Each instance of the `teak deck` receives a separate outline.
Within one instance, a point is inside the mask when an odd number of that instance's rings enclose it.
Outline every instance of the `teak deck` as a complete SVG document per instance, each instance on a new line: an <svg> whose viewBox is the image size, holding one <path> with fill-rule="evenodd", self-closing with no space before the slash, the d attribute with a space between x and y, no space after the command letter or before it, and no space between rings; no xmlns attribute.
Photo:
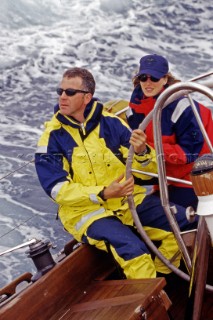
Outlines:
<svg viewBox="0 0 213 320"><path fill-rule="evenodd" d="M162 320L167 320L169 319L166 308L170 306L170 302L166 294L161 289L165 286L165 281L163 278L159 279L135 280L120 280L98 281L91 284L87 291L84 292L84 297L77 303L70 306L63 318L65 320L86 320L90 319L109 320L127 319L131 320L142 319L150 319L154 320L158 318ZM50 319L58 319L54 317Z"/></svg>
<svg viewBox="0 0 213 320"><path fill-rule="evenodd" d="M141 314L148 316L147 319L153 320L157 319L155 315L160 315L161 320L168 320L167 310L170 305L170 301L162 289L166 285L165 278L137 280L102 280L114 267L110 256L103 252L99 251L92 247L84 245L60 262L48 273L20 293L10 301L6 302L0 309L0 320L9 320L13 319L20 320L87 320L111 320L126 319L131 320L141 319Z"/></svg>
<svg viewBox="0 0 213 320"><path fill-rule="evenodd" d="M83 245L75 251L70 254L72 250L69 245L65 247L66 257L56 264L54 268L34 283L29 285L26 289L3 302L0 308L0 320L10 320L14 319L21 320L97 320L137 320L141 319L154 320L189 320L184 318L187 301L189 283L172 274L165 280L165 278L134 280L114 280L114 275L117 275L115 265L110 255L91 246L87 245ZM202 316L202 320L213 320L213 293L205 291L204 302ZM14 292L15 284L12 283L1 290L1 294L5 292ZM211 258L210 263L208 284L213 284L212 262ZM30 274L27 274L26 279L30 280Z"/></svg>

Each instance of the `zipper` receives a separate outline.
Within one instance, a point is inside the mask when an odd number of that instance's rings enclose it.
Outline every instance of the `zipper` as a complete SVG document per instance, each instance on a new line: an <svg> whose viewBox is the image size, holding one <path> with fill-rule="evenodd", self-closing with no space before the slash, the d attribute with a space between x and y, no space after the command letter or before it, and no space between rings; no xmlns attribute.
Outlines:
<svg viewBox="0 0 213 320"><path fill-rule="evenodd" d="M86 136L85 126L84 128L84 123L81 123L80 126L81 130L84 136L85 134Z"/></svg>

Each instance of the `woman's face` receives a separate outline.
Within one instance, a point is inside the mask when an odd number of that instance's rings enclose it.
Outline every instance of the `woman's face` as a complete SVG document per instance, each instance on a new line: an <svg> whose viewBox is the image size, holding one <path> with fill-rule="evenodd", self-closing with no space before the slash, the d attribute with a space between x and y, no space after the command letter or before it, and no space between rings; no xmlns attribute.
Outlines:
<svg viewBox="0 0 213 320"><path fill-rule="evenodd" d="M158 95L160 93L164 86L167 82L167 76L164 77L158 80L160 81L156 82L151 81L150 77L151 76L147 75L148 77L146 81L144 82L140 81L140 85L145 96L148 97L152 97Z"/></svg>

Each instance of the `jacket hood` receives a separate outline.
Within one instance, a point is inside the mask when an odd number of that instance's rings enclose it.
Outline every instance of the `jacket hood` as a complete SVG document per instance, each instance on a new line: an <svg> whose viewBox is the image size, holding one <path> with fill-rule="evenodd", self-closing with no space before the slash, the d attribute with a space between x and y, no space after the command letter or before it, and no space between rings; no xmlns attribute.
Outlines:
<svg viewBox="0 0 213 320"><path fill-rule="evenodd" d="M103 107L103 103L99 102L97 98L93 97L89 104L87 104L87 105L84 112L85 119L84 123L84 127L85 131L87 134L98 125L102 113ZM57 120L65 125L67 125L71 126L75 128L79 128L81 127L81 123L80 123L72 117L70 116L65 116L60 113L59 105L57 104L54 108L55 116Z"/></svg>

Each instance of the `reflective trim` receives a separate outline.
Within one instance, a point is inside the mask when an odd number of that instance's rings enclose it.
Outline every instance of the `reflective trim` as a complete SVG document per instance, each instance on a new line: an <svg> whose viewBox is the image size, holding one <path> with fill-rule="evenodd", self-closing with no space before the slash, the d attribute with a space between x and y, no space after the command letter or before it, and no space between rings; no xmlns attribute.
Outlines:
<svg viewBox="0 0 213 320"><path fill-rule="evenodd" d="M152 160L152 158L148 158L150 159L141 160L135 159L138 163L140 163L142 167L146 167Z"/></svg>
<svg viewBox="0 0 213 320"><path fill-rule="evenodd" d="M91 218L95 216L105 212L105 209L103 208L99 208L101 209L92 212L88 214L83 216L79 222L74 226L77 231L79 231L80 228Z"/></svg>
<svg viewBox="0 0 213 320"><path fill-rule="evenodd" d="M35 153L47 153L47 146L40 146L38 147L37 148Z"/></svg>
<svg viewBox="0 0 213 320"><path fill-rule="evenodd" d="M96 204L99 204L100 203L98 199L96 194L90 194L89 197L92 202Z"/></svg>
<svg viewBox="0 0 213 320"><path fill-rule="evenodd" d="M171 118L171 120L174 124L175 123L177 122L179 118L185 110L186 109L190 106L190 104L188 98L183 98L185 99L180 100L176 106Z"/></svg>
<svg viewBox="0 0 213 320"><path fill-rule="evenodd" d="M131 108L129 107L126 112L126 114L127 118L128 118L133 115L133 112Z"/></svg>
<svg viewBox="0 0 213 320"><path fill-rule="evenodd" d="M51 197L55 200L56 197L61 188L66 181L58 183L52 188L51 194Z"/></svg>
<svg viewBox="0 0 213 320"><path fill-rule="evenodd" d="M152 160L153 159L148 159L143 162L141 164L142 167L146 167Z"/></svg>

